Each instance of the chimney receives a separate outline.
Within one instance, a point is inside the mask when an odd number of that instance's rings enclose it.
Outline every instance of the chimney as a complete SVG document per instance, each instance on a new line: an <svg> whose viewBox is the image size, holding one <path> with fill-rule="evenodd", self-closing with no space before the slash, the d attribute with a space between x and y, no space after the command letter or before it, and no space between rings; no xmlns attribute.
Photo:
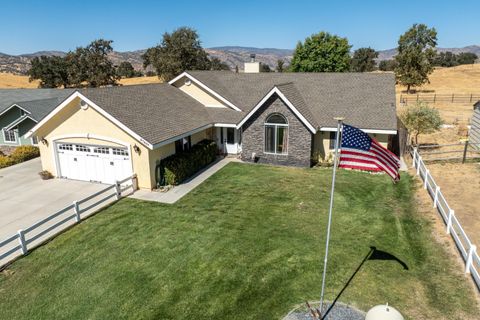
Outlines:
<svg viewBox="0 0 480 320"><path fill-rule="evenodd" d="M245 62L244 65L244 72L247 73L259 73L260 71L260 63L255 61L255 59L256 55L252 53L253 54L250 54L251 61L249 62Z"/></svg>

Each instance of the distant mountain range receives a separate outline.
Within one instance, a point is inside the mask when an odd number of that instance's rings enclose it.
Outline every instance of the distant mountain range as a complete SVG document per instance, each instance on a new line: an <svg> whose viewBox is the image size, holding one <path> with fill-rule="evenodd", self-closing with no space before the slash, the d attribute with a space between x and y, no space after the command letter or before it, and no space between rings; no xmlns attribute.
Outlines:
<svg viewBox="0 0 480 320"><path fill-rule="evenodd" d="M211 57L216 57L225 62L233 69L237 66L243 70L243 63L249 61L252 53L256 55L256 61L269 65L273 70L279 59L284 60L288 65L292 57L293 53L293 49L261 48L235 46L212 47L205 49ZM0 53L0 72L6 72L18 74L25 74L29 68L31 59L42 55L53 56L63 56L67 53L60 51L40 51L35 53L16 55L11 55ZM143 70L143 61L141 57L146 50L141 50L121 52L115 51L111 53L109 57L116 66L123 61L128 61L138 70ZM467 52L471 52L477 54L480 58L480 46L474 45L461 48L437 48L439 52L450 51L454 53ZM396 53L396 49L380 50L378 61L392 59Z"/></svg>

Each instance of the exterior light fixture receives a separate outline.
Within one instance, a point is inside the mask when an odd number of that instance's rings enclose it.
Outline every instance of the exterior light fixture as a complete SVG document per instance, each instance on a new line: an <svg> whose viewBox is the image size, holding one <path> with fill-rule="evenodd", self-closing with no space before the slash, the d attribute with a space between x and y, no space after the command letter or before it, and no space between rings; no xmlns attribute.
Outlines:
<svg viewBox="0 0 480 320"><path fill-rule="evenodd" d="M138 154L142 153L141 152L140 148L135 144L133 147L133 150Z"/></svg>
<svg viewBox="0 0 480 320"><path fill-rule="evenodd" d="M48 142L43 136L40 140L43 145L48 146Z"/></svg>

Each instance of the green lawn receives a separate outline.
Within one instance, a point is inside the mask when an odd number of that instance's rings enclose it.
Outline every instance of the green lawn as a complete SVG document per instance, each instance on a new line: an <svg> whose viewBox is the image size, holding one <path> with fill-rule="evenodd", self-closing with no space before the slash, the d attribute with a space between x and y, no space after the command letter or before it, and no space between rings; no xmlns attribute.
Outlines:
<svg viewBox="0 0 480 320"><path fill-rule="evenodd" d="M169 205L125 199L87 220L16 262L0 276L0 314L2 319L278 319L298 303L319 298L331 172L327 169L298 169L231 163L175 205ZM368 260L359 271L339 299L365 310L376 304L388 302L399 309L410 319L473 319L477 313L473 290L459 267L453 264L446 251L433 241L430 222L416 213L412 178L404 174L399 184L393 185L388 177L340 170L337 183L327 287L327 299L334 299L372 246L391 254L408 265L407 271L395 260Z"/></svg>

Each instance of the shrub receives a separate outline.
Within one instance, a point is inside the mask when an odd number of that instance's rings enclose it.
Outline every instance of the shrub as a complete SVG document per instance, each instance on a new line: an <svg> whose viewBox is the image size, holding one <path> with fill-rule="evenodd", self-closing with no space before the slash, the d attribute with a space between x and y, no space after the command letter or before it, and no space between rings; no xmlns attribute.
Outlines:
<svg viewBox="0 0 480 320"><path fill-rule="evenodd" d="M39 150L39 148L34 146L20 146L16 148L15 149L10 156L13 160L16 163L23 162L37 157L40 155Z"/></svg>
<svg viewBox="0 0 480 320"><path fill-rule="evenodd" d="M39 171L39 176L44 180L52 179L54 176L49 172L50 171L44 170L40 172Z"/></svg>
<svg viewBox="0 0 480 320"><path fill-rule="evenodd" d="M160 170L163 174L163 178L160 184L176 185L182 182L186 179L194 174L207 165L213 162L216 158L217 150L217 146L215 142L210 140L202 140L188 151L172 155L164 159L162 159L160 164L161 168Z"/></svg>
<svg viewBox="0 0 480 320"><path fill-rule="evenodd" d="M16 163L11 157L7 156L0 156L0 169L3 168L13 165Z"/></svg>

